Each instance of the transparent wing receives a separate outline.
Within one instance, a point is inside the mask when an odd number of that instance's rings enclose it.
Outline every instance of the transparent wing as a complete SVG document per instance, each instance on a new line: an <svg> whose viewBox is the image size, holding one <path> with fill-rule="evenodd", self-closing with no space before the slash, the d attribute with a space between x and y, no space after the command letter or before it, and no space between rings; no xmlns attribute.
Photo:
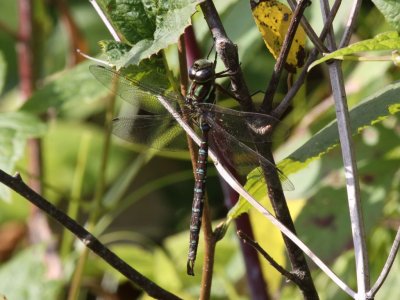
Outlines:
<svg viewBox="0 0 400 300"><path fill-rule="evenodd" d="M187 143L181 127L177 124L175 120L168 115L139 115L134 118L117 117L113 121L113 134L126 141L137 144L145 145L155 149L174 150L178 150L187 149Z"/></svg>
<svg viewBox="0 0 400 300"><path fill-rule="evenodd" d="M152 73L148 76L143 76L140 80L126 76L106 67L98 65L93 65L89 67L91 73L106 87L132 105L138 106L142 109L155 114L161 114L167 112L157 99L157 96L162 96L165 98L177 109L178 100L182 99L180 95L169 90L168 89L167 79L165 75L156 72ZM159 83L161 87L157 86Z"/></svg>
<svg viewBox="0 0 400 300"><path fill-rule="evenodd" d="M268 160L264 157L246 145L236 139L217 124L214 123L210 132L210 148L220 157L222 161L227 163L232 168L241 176L246 176L255 169L259 170L261 178L264 178L260 166L264 168L273 168L277 171L282 187L276 185L274 188L282 189L288 191L294 190L294 186L284 173Z"/></svg>
<svg viewBox="0 0 400 300"><path fill-rule="evenodd" d="M199 104L200 109L205 113L207 120L210 120L210 123L216 123L230 134L239 140L246 142L259 143L275 141L286 136L288 130L279 120L272 116L264 114L248 112L243 112L206 103L202 104ZM278 126L279 130L275 130Z"/></svg>

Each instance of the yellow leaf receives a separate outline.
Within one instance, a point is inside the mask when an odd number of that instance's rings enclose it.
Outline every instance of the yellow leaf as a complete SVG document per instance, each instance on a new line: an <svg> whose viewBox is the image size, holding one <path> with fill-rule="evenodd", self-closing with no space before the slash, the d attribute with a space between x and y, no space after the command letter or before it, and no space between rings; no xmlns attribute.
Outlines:
<svg viewBox="0 0 400 300"><path fill-rule="evenodd" d="M276 60L278 57L292 17L292 12L289 7L275 0L250 0L253 16L260 32L267 47ZM297 68L303 67L305 56L305 49L306 35L302 27L299 26L294 37L288 57L286 62L285 67L290 73L295 73Z"/></svg>
<svg viewBox="0 0 400 300"><path fill-rule="evenodd" d="M261 214L254 210L250 210L249 214L252 224L255 239L266 252L273 257L276 262L285 267L288 264L286 258L285 246L283 241L281 232ZM280 273L267 262L265 258L259 255L264 277L268 283L270 294L276 294L281 286L283 280L285 280ZM289 209L293 220L295 220L306 203L305 199L297 199L288 202ZM273 212L272 205L266 201L262 203L269 211Z"/></svg>

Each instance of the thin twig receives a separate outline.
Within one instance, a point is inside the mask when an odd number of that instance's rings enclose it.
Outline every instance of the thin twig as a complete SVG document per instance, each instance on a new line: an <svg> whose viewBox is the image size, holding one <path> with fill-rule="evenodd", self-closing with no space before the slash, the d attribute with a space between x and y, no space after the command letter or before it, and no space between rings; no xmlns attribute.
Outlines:
<svg viewBox="0 0 400 300"><path fill-rule="evenodd" d="M203 269L201 283L201 289L199 299L202 300L209 300L211 295L211 290L215 258L215 253L216 245L217 241L213 233L211 221L211 215L208 203L208 196L206 192L204 201L202 221L202 226L205 244L204 249Z"/></svg>
<svg viewBox="0 0 400 300"><path fill-rule="evenodd" d="M377 280L371 289L367 294L367 298L369 299L373 299L376 294L379 290L386 279L390 271L395 259L400 246L400 227L399 225L396 236L393 243L387 259L383 268Z"/></svg>
<svg viewBox="0 0 400 300"><path fill-rule="evenodd" d="M239 62L237 46L229 39L223 27L222 23L214 5L211 0L207 0L200 4L205 19L212 34L218 54L225 66L227 70L230 70L230 75L232 91L236 99L238 99L242 110L247 111L253 111L254 109L253 103L250 94L249 90L243 76Z"/></svg>
<svg viewBox="0 0 400 300"><path fill-rule="evenodd" d="M289 26L288 31L283 42L282 47L277 60L275 64L273 72L264 96L263 103L261 104L260 111L266 113L270 113L272 109L272 104L274 96L278 87L278 84L285 64L290 51L291 46L301 19L306 7L310 5L310 0L300 0L292 16Z"/></svg>
<svg viewBox="0 0 400 300"><path fill-rule="evenodd" d="M347 24L340 43L338 48L346 47L349 43L351 37L354 31L356 24L357 18L361 9L362 0L356 0L353 2L353 6L350 13Z"/></svg>
<svg viewBox="0 0 400 300"><path fill-rule="evenodd" d="M238 237L243 240L243 242L248 244L261 254L270 264L273 267L283 276L287 278L288 280L294 282L298 287L301 283L297 276L288 271L276 262L259 244L248 236L243 232L239 230L237 233Z"/></svg>
<svg viewBox="0 0 400 300"><path fill-rule="evenodd" d="M97 0L89 0L89 1L92 5L99 16L114 39L115 41L120 42L121 42L121 40L117 32L114 28L113 26L96 1Z"/></svg>
<svg viewBox="0 0 400 300"><path fill-rule="evenodd" d="M309 38L320 53L324 53L329 52L323 43L323 42L317 35L304 15L303 15L301 19L301 24L308 37ZM297 6L297 2L294 0L286 0L293 11L295 10Z"/></svg>
<svg viewBox="0 0 400 300"><path fill-rule="evenodd" d="M127 263L106 247L88 231L78 224L71 218L53 205L33 190L27 185L25 183L19 175L11 176L0 169L0 182L9 187L43 211L63 226L69 230L91 250L106 261L111 266L118 271L151 296L158 299L180 299L179 297L163 289L131 267Z"/></svg>
<svg viewBox="0 0 400 300"><path fill-rule="evenodd" d="M350 118L348 109L345 89L344 84L343 74L341 70L341 63L337 60L328 65L328 69L332 88L333 96L335 103L337 121L338 125L339 137L344 165L346 181L347 194L355 255L358 294L357 295L359 299L366 299L366 292L370 289L370 284L367 249L365 238L365 230L361 205L361 197L358 172L350 125ZM328 34L327 41L328 48L332 51L336 49L335 38L332 27ZM329 2L326 0L321 0L321 8L324 19L326 19L329 13Z"/></svg>
<svg viewBox="0 0 400 300"><path fill-rule="evenodd" d="M318 54L318 49L313 49L310 54L298 78L291 88L279 104L273 111L271 114L272 115L279 119L281 118L291 104L291 103L298 91L304 83L307 73L307 69L316 58ZM336 0L330 12L328 17L325 22L323 29L319 37L320 41L324 41L328 32L328 31L331 26L339 8L340 8L341 0Z"/></svg>

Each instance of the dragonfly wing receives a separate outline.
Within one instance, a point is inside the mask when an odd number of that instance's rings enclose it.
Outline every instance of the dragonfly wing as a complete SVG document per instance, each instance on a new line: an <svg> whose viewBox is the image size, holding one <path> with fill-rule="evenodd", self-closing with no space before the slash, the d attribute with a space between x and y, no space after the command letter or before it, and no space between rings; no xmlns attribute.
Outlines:
<svg viewBox="0 0 400 300"><path fill-rule="evenodd" d="M282 171L280 170L272 163L264 157L249 147L232 136L216 124L214 124L210 133L210 147L218 156L222 161L222 163L226 163L237 172L238 175L242 176L246 176L253 170L257 169L261 178L264 178L262 168L274 168L277 172L282 186L275 186L274 188L282 189L288 191L294 190L294 186Z"/></svg>
<svg viewBox="0 0 400 300"><path fill-rule="evenodd" d="M168 90L165 81L167 77L162 74L152 74L152 76L144 77L140 80L134 78L134 74L130 77L119 73L109 68L98 65L93 65L89 67L92 74L106 87L126 101L134 106L138 106L142 109L155 114L159 114L166 113L166 111L162 105L158 101L157 96L164 96L172 104L176 107L180 98L180 95ZM151 84L160 84L163 83L163 87L156 87Z"/></svg>
<svg viewBox="0 0 400 300"><path fill-rule="evenodd" d="M186 141L182 133L183 131L179 125L169 115L138 115L133 118L118 117L113 120L113 128L112 130L113 134L126 141L137 144L145 145L155 149L161 149L176 150L187 149Z"/></svg>
<svg viewBox="0 0 400 300"><path fill-rule="evenodd" d="M285 127L279 120L272 116L264 114L249 112L243 112L207 103L203 103L199 105L201 110L205 112L208 117L207 118L212 120L215 122L231 135L242 141L247 142L257 143L270 142L277 139L279 140L279 136L284 136L288 133ZM279 123L279 131L275 130L278 126Z"/></svg>

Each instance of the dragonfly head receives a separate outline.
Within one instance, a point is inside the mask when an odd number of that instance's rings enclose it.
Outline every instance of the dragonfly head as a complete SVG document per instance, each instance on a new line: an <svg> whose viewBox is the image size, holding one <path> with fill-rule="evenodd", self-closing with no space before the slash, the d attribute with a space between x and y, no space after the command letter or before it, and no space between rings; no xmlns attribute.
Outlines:
<svg viewBox="0 0 400 300"><path fill-rule="evenodd" d="M196 61L195 61L191 68L189 70L188 75L190 79L194 82L199 83L206 83L210 81L214 81L215 79L215 68L214 63L206 59L200 59Z"/></svg>

